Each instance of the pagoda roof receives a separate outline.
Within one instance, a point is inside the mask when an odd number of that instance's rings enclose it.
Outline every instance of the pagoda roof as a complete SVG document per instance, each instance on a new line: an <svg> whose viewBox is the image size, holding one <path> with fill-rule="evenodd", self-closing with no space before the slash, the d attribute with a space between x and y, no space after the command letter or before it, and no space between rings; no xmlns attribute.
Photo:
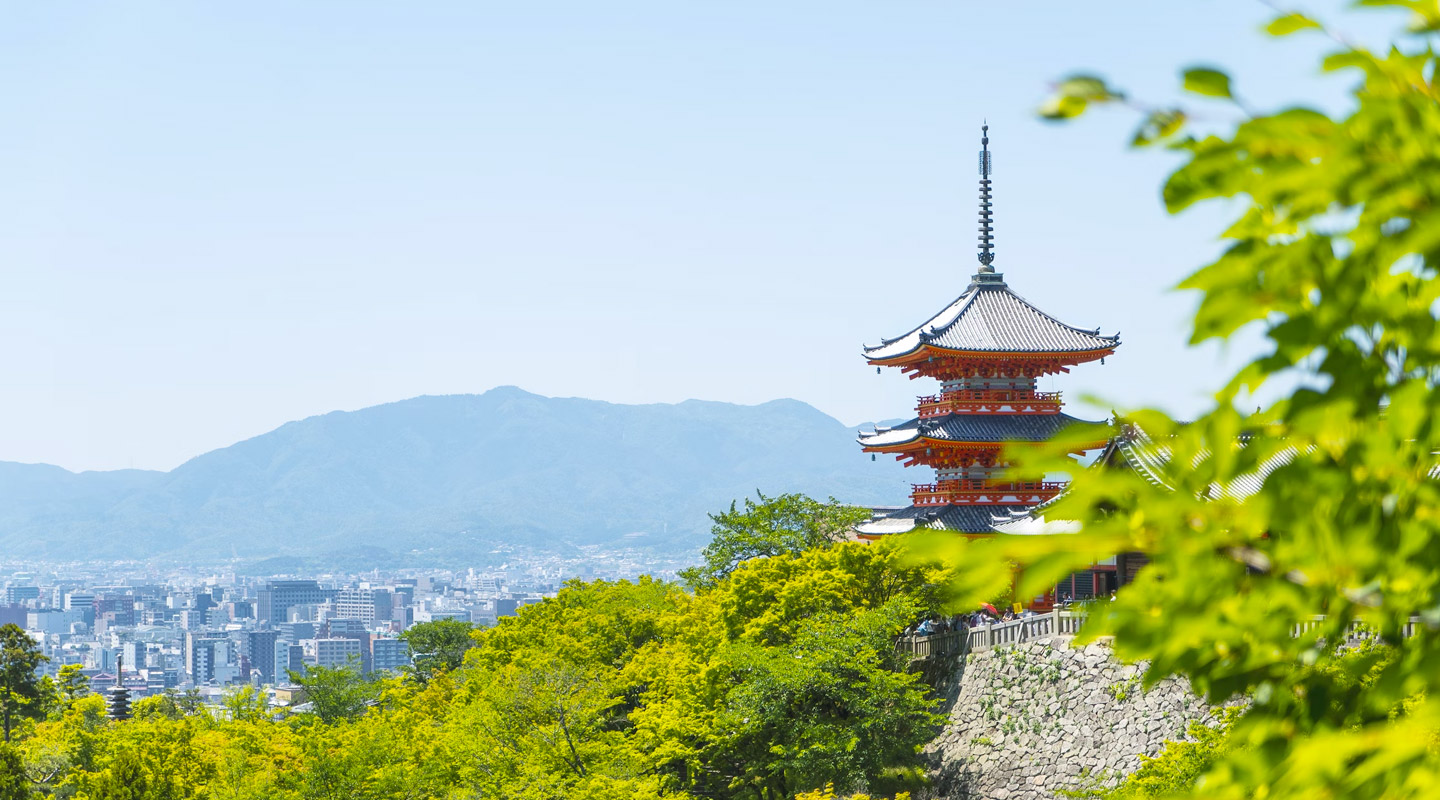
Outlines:
<svg viewBox="0 0 1440 800"><path fill-rule="evenodd" d="M1046 441L1071 424L1092 425L1104 428L1105 423L1081 420L1063 413L1051 414L951 414L941 417L916 418L894 427L877 426L874 432L860 434L858 441L866 448L893 447L926 439L959 442L1000 443L1013 441L1032 442Z"/></svg>
<svg viewBox="0 0 1440 800"><path fill-rule="evenodd" d="M902 533L923 527L934 530L945 530L963 533L993 533L996 519L1022 515L1032 507L1024 505L948 505L923 507L912 506L878 514L869 521L858 526L857 531L862 534L875 535Z"/></svg>
<svg viewBox="0 0 1440 800"><path fill-rule="evenodd" d="M1068 325L1045 313L1011 290L998 273L978 273L962 295L920 326L901 336L864 349L865 356L872 361L892 360L913 354L925 347L966 352L1052 354L1093 353L1113 350L1120 343L1119 335L1101 336L1098 329L1086 330Z"/></svg>

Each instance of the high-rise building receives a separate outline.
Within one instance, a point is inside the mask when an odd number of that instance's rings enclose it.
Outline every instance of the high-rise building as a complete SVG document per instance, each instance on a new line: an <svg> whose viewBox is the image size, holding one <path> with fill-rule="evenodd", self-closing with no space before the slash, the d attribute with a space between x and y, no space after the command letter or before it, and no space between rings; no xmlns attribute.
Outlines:
<svg viewBox="0 0 1440 800"><path fill-rule="evenodd" d="M37 601L40 596L40 588L36 586L13 586L5 588L5 597L6 603L13 604L21 604L32 601Z"/></svg>
<svg viewBox="0 0 1440 800"><path fill-rule="evenodd" d="M97 596L93 605L97 620L104 620L108 625L123 626L131 626L135 624L135 602L133 596L125 595L108 594L101 596Z"/></svg>
<svg viewBox="0 0 1440 800"><path fill-rule="evenodd" d="M228 663L228 640L223 633L187 631L185 638L185 669L192 682L199 684L214 680L216 676L216 666Z"/></svg>
<svg viewBox="0 0 1440 800"><path fill-rule="evenodd" d="M362 657L362 642L351 638L321 638L303 640L302 645L305 649L307 658L318 666L331 668L347 666L353 663L357 668L361 667Z"/></svg>
<svg viewBox="0 0 1440 800"><path fill-rule="evenodd" d="M352 639L361 643L359 654L363 670L368 673L372 669L371 652L369 646L370 636L364 624L354 619L344 619L334 618L323 623L318 627L317 639L334 639L343 638Z"/></svg>
<svg viewBox="0 0 1440 800"><path fill-rule="evenodd" d="M286 675L292 672L303 675L306 669L304 645L297 644L277 645L277 657L279 653L279 647L285 647L284 660L286 667Z"/></svg>
<svg viewBox="0 0 1440 800"><path fill-rule="evenodd" d="M278 631L253 631L247 632L242 640L243 652L248 658L251 668L260 672L262 681L273 683L276 679L276 667L275 650L278 639Z"/></svg>
<svg viewBox="0 0 1440 800"><path fill-rule="evenodd" d="M377 672L385 671L396 672L410 663L408 644L403 640L397 638L383 637L372 637L370 642L371 650L371 670Z"/></svg>
<svg viewBox="0 0 1440 800"><path fill-rule="evenodd" d="M130 641L124 643L121 648L124 664L128 667L136 670L144 669L148 666L147 659L147 648L144 642Z"/></svg>
<svg viewBox="0 0 1440 800"><path fill-rule="evenodd" d="M377 620L388 620L391 616L394 605L392 593L387 590L362 587L341 589L335 599L335 617L360 620L367 626L375 624Z"/></svg>
<svg viewBox="0 0 1440 800"><path fill-rule="evenodd" d="M89 609L93 610L95 599L94 593L74 591L65 593L63 608L65 610Z"/></svg>
<svg viewBox="0 0 1440 800"><path fill-rule="evenodd" d="M282 639L288 640L292 645L304 639L316 638L317 624L310 622L285 622L274 626Z"/></svg>
<svg viewBox="0 0 1440 800"><path fill-rule="evenodd" d="M88 592L71 591L64 594L63 610L77 612L85 624L93 624L96 618L95 607L95 594Z"/></svg>
<svg viewBox="0 0 1440 800"><path fill-rule="evenodd" d="M354 638L359 639L364 638L367 632L365 624L358 619L337 617L326 621L317 627L318 633L316 638Z"/></svg>
<svg viewBox="0 0 1440 800"><path fill-rule="evenodd" d="M505 598L496 598L494 601L495 615L497 618L507 616L512 616L516 615L520 602L518 598L509 597Z"/></svg>
<svg viewBox="0 0 1440 800"><path fill-rule="evenodd" d="M322 588L315 580L290 580L288 581L269 581L266 586L257 592L256 621L263 623L268 621L273 627L288 620L287 612L294 605L317 605L333 598L336 590Z"/></svg>
<svg viewBox="0 0 1440 800"><path fill-rule="evenodd" d="M0 605L0 626L7 624L13 624L25 629L28 619L28 610L25 606L18 604L7 604Z"/></svg>
<svg viewBox="0 0 1440 800"><path fill-rule="evenodd" d="M247 600L237 600L225 604L225 609L229 617L233 620L251 619L255 617L254 603Z"/></svg>

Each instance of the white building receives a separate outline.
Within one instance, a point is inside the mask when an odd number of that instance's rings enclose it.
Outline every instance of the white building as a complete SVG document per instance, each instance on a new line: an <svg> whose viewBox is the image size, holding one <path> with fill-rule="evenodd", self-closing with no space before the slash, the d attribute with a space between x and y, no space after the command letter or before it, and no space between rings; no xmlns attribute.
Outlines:
<svg viewBox="0 0 1440 800"><path fill-rule="evenodd" d="M358 666L362 661L361 643L358 639L342 638L328 638L324 639L305 639L300 643L304 648L307 661L321 667L336 667L345 666L353 661Z"/></svg>

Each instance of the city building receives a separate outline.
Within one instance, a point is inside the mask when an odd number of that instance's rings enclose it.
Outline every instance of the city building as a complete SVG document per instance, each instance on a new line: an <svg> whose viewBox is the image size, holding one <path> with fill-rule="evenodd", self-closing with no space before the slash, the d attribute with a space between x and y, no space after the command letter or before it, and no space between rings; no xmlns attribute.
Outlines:
<svg viewBox="0 0 1440 800"><path fill-rule="evenodd" d="M12 586L5 589L5 601L9 604L20 604L33 603L39 600L40 594L40 588L37 586Z"/></svg>
<svg viewBox="0 0 1440 800"><path fill-rule="evenodd" d="M187 631L185 635L185 671L189 676L191 681L197 684L207 683L217 680L217 672L223 672L219 668L229 663L229 640L223 633Z"/></svg>
<svg viewBox="0 0 1440 800"><path fill-rule="evenodd" d="M334 668L346 666L353 663L359 668L362 663L362 642L352 638L321 638L303 640L301 644L305 651L306 660L318 666Z"/></svg>
<svg viewBox="0 0 1440 800"><path fill-rule="evenodd" d="M94 593L82 592L67 592L64 596L63 609L68 611L79 609L93 609L95 598Z"/></svg>
<svg viewBox="0 0 1440 800"><path fill-rule="evenodd" d="M256 605L256 618L260 623L268 622L273 626L289 621L288 612L292 606L309 605L318 605L334 598L335 590L322 588L315 580L289 580L285 581L269 581L266 586L258 591Z"/></svg>
<svg viewBox="0 0 1440 800"><path fill-rule="evenodd" d="M242 653L248 658L250 668L260 673L263 682L273 682L276 678L276 647L278 640L278 632L273 630L247 631L242 640Z"/></svg>
<svg viewBox="0 0 1440 800"><path fill-rule="evenodd" d="M26 606L18 603L8 603L0 606L0 626L7 624L12 624L24 628L27 624L29 611Z"/></svg>
<svg viewBox="0 0 1440 800"><path fill-rule="evenodd" d="M371 653L371 670L375 672L397 672L410 663L410 656L407 643L400 638L378 637L371 637L370 645Z"/></svg>
<svg viewBox="0 0 1440 800"><path fill-rule="evenodd" d="M359 620L367 626L375 624L377 620L383 621L391 618L394 602L393 594L387 590L370 588L363 585L359 588L340 589L335 598L334 612L336 617Z"/></svg>

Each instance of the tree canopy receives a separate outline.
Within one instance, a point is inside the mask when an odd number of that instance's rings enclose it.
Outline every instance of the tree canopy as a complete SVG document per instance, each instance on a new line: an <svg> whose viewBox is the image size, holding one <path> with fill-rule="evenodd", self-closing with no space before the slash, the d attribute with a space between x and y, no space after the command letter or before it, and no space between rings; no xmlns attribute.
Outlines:
<svg viewBox="0 0 1440 800"><path fill-rule="evenodd" d="M25 631L15 624L0 625L0 718L5 742L10 742L13 724L19 719L40 717L44 714L42 684L37 671L40 665L48 659Z"/></svg>
<svg viewBox="0 0 1440 800"><path fill-rule="evenodd" d="M1173 214L1223 198L1233 213L1223 253L1179 284L1201 298L1190 336L1195 343L1228 339L1241 330L1260 330L1269 350L1216 385L1213 408L1190 424L1179 425L1155 409L1133 409L1120 422L1140 426L1171 465L1161 485L1125 470L1085 470L1046 515L1083 521L1081 535L940 545L968 562L964 590L977 599L1006 581L1010 562L1027 564L1022 593L1033 593L1095 557L1136 550L1150 557L1136 582L1090 616L1085 636L1112 635L1117 655L1150 661L1147 680L1181 674L1213 701L1248 697L1250 710L1233 723L1230 746L1187 788L1204 797L1431 797L1440 794L1440 670L1440 484L1437 480L1440 280L1440 85L1432 36L1440 29L1440 6L1433 0L1367 0L1360 5L1405 8L1410 24L1389 50L1366 50L1330 26L1302 14L1282 13L1267 28L1273 36L1327 36L1336 43L1321 68L1353 80L1352 105L1338 117L1299 105L1262 113L1235 101L1240 81L1209 65L1182 71L1182 87L1209 111L1141 104L1092 74L1065 78L1042 113L1065 120L1106 105L1136 108L1143 115L1134 144L1171 149L1185 160L1164 184L1164 201ZM1337 647L1360 622L1389 645L1353 658ZM1064 441L1044 456L1018 451L1012 457L1028 470L1064 469ZM1263 477L1260 491L1238 500L1227 488ZM1256 412L1253 397L1268 390L1282 398ZM1237 121L1214 130L1226 106ZM1324 617L1298 636L1296 623Z"/></svg>
<svg viewBox="0 0 1440 800"><path fill-rule="evenodd" d="M728 511L709 515L712 522L712 540L702 553L702 565L681 570L680 576L694 587L709 588L733 572L741 563L752 558L801 553L846 539L855 526L869 517L869 509L841 504L833 498L824 503L800 494L784 494L770 498L757 491L757 499L745 498L743 508L738 508L733 500Z"/></svg>
<svg viewBox="0 0 1440 800"><path fill-rule="evenodd" d="M427 682L439 672L453 671L462 665L465 652L478 644L472 635L475 628L471 622L453 619L441 619L416 624L401 634L400 638L405 641L411 653L411 663L406 673L422 684Z"/></svg>

